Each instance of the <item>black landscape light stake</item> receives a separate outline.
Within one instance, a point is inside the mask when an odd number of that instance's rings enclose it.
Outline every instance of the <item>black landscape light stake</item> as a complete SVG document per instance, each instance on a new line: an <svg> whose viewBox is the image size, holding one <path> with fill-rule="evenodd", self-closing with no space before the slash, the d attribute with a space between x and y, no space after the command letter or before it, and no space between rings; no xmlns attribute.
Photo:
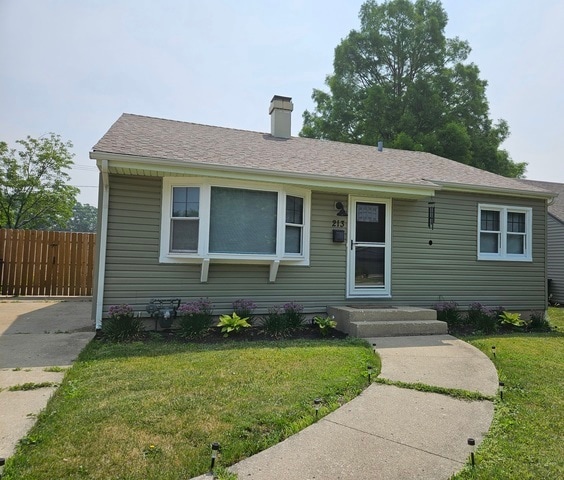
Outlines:
<svg viewBox="0 0 564 480"><path fill-rule="evenodd" d="M368 383L371 384L371 380L372 370L373 367L370 365L367 366L368 378Z"/></svg>
<svg viewBox="0 0 564 480"><path fill-rule="evenodd" d="M474 457L475 440L472 438L468 438L467 442L468 444L471 448L471 454L470 452L471 457L471 461L472 467L475 467L475 455Z"/></svg>
<svg viewBox="0 0 564 480"><path fill-rule="evenodd" d="M499 388L500 400L504 401L503 400L504 383L505 382L499 382Z"/></svg>
<svg viewBox="0 0 564 480"><path fill-rule="evenodd" d="M491 347L493 357L496 358L496 347L495 345Z"/></svg>
<svg viewBox="0 0 564 480"><path fill-rule="evenodd" d="M320 406L322 401L321 398L317 398L315 399L314 400L315 416L316 420L317 420L319 413Z"/></svg>
<svg viewBox="0 0 564 480"><path fill-rule="evenodd" d="M213 473L214 468L216 460L218 456L220 449L220 445L218 442L214 442L211 446L212 452L211 461L210 472Z"/></svg>

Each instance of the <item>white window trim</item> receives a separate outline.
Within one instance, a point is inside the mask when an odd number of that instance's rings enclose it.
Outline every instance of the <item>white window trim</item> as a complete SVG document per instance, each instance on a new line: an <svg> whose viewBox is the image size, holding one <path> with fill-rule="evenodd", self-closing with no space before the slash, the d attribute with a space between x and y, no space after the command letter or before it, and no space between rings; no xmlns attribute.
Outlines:
<svg viewBox="0 0 564 480"><path fill-rule="evenodd" d="M270 279L275 278L279 263L286 264L308 266L310 256L311 190L252 182L233 181L194 177L164 177L163 182L161 209L161 226L159 262L164 263L196 263L208 266L209 262L216 263L244 263L267 264L271 265ZM222 187L273 192L278 193L276 252L272 254L235 254L209 253L210 205L212 187ZM171 205L173 187L200 187L198 248L196 252L170 252L170 243L172 211ZM295 253L285 254L286 200L286 195L297 196L303 198L304 217L302 247L303 251L300 255ZM206 281L207 275L202 275L202 281Z"/></svg>
<svg viewBox="0 0 564 480"><path fill-rule="evenodd" d="M532 255L532 208L528 207L511 206L494 204L478 204L477 233L477 259L489 261L505 261L530 262L533 260ZM500 244L498 253L481 253L481 214L482 210L491 210L500 212ZM509 232L507 230L507 217L509 212L521 213L525 213L525 250L524 254L511 254L507 253L507 237Z"/></svg>

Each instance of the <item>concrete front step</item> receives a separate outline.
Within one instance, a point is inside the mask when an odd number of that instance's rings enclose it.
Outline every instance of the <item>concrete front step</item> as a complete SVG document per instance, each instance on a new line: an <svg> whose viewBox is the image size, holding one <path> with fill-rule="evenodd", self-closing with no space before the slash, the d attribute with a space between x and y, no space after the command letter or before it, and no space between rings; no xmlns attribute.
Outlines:
<svg viewBox="0 0 564 480"><path fill-rule="evenodd" d="M379 307L367 305L365 306L348 306L328 307L327 311L337 322L338 329L352 336L361 338L391 336L439 335L448 333L447 323L436 320L436 310L414 307Z"/></svg>
<svg viewBox="0 0 564 480"><path fill-rule="evenodd" d="M355 322L350 322L347 326L347 333L352 336L360 338L379 337L413 336L420 335L440 335L448 333L447 324L444 322L436 320L419 320L399 321L394 321Z"/></svg>

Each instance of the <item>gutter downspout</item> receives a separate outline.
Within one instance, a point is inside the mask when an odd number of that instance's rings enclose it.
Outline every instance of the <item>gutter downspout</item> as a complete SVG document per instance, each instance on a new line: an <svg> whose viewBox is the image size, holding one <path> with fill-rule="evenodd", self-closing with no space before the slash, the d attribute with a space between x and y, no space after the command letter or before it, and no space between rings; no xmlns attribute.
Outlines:
<svg viewBox="0 0 564 480"><path fill-rule="evenodd" d="M96 330L101 329L102 323L105 275L107 243L107 232L109 204L109 196L110 188L109 183L108 164L108 160L101 160L100 164L102 185L100 225L98 239L99 237L97 284L95 302L96 313L95 311Z"/></svg>

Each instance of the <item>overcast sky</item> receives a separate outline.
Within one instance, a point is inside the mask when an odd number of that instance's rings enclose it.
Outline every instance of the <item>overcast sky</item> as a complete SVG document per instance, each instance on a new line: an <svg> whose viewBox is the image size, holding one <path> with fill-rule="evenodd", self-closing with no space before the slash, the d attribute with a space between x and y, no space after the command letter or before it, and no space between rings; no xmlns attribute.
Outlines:
<svg viewBox="0 0 564 480"><path fill-rule="evenodd" d="M265 132L270 130L268 107L273 94L293 97L294 106L292 132L296 136L301 128L303 111L314 107L311 97L312 88L325 88L324 79L332 70L334 48L351 30L359 27L358 12L363 1L343 0L158 0L0 0L0 139L15 147L14 140L54 132L73 142L75 156L71 182L82 190L78 201L96 205L98 174L87 153L123 112ZM527 178L564 183L564 164L560 142L564 134L564 0L442 0L449 19L446 36L466 39L472 48L470 60L479 66L482 78L488 81L487 95L492 119L507 119L512 135L504 145L515 162L528 162Z"/></svg>

